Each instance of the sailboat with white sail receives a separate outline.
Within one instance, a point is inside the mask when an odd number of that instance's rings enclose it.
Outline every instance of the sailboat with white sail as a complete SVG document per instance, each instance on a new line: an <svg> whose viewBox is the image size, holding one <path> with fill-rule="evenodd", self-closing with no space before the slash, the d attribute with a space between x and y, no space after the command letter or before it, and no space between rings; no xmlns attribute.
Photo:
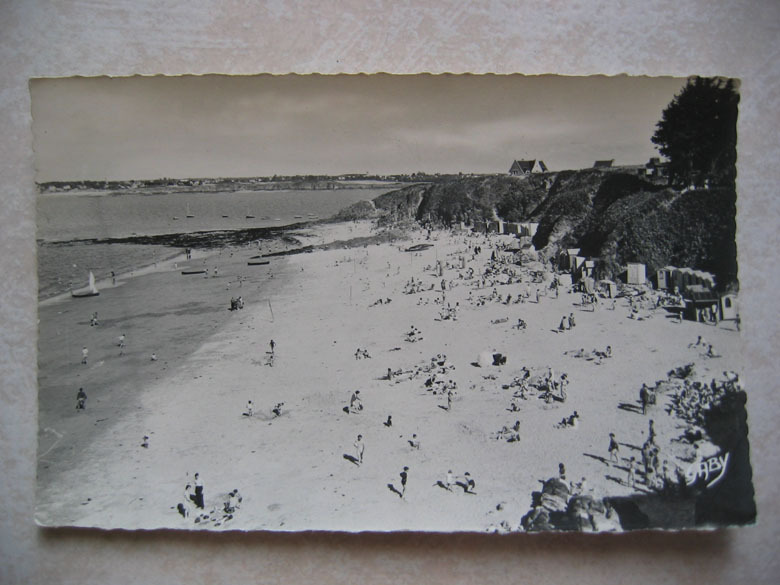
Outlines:
<svg viewBox="0 0 780 585"><path fill-rule="evenodd" d="M97 288L95 279L94 275L91 270L89 273L89 284L85 287L75 290L71 290L72 297L79 298L97 296L100 294Z"/></svg>

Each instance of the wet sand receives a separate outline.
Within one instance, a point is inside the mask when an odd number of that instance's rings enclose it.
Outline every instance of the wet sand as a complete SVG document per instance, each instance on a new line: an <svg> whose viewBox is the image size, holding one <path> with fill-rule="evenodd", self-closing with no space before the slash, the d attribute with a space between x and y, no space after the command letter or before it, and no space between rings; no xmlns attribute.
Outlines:
<svg viewBox="0 0 780 585"><path fill-rule="evenodd" d="M206 259L207 267L219 266L219 277L181 276L181 268L137 275L91 299L66 299L41 305L39 494L36 517L41 524L136 528L216 526L181 518L172 507L182 500L183 487L197 470L204 480L207 508L220 505L223 494L238 487L244 499L241 509L219 529L307 530L485 530L504 521L514 527L529 509L532 492L564 462L571 481L586 477L594 496L629 495L633 490L613 479L625 473L604 466L610 430L616 433L626 458L646 440L649 416L654 418L663 456L686 455L670 441L680 435L679 421L658 406L645 416L635 410L640 386L666 377L667 370L693 361L704 378L740 368L740 337L731 324L713 326L669 320L663 310L642 321L628 319L628 305L620 299L615 309L582 310L578 293L542 297L539 303L471 305L467 298L489 293L459 280L455 269L445 270L443 278L454 281L444 303L460 304L457 321L439 320L440 277L425 268L441 260L457 264L469 245L482 244L483 254L466 264L480 271L492 251L486 239L435 232L433 247L411 255L399 249L425 241L420 231L407 242L273 258L268 266L247 267L246 262L257 250L232 250ZM523 402L520 412L509 412L511 390L502 389L525 365L536 372L549 365L569 376L568 401L549 404L535 397ZM442 409L447 399L424 390L424 377L396 384L382 379L388 369L411 369L442 352L455 367L448 375L458 387L451 411ZM468 470L477 481L476 496L437 487L449 468L458 476ZM324 239L343 240L370 232L370 224L323 225ZM614 356L600 364L570 356L575 349L601 349L611 344ZM472 365L484 350L506 354L506 366L481 368ZM359 432L365 438L365 461L360 467L346 459ZM702 334L724 357L705 359L700 349L687 346ZM520 443L495 440L498 430L520 420ZM342 409L355 389L361 389L364 411L347 415ZM412 276L436 291L407 295L401 292ZM577 429L555 429L556 423L576 410L581 418ZM576 328L562 333L555 331L562 314L575 313ZM88 394L87 412L75 412L75 394L82 385ZM410 467L405 498L397 497L402 467ZM408 343L403 337L413 324L422 332L422 341ZM227 312L230 297L243 295L244 310ZM285 415L274 419L269 412L276 403L285 402ZM500 294L516 293L526 285L498 286ZM258 414L250 418L241 415L250 398ZM123 331L128 337L123 357L115 341ZM87 367L79 364L83 344L91 350ZM368 349L372 359L355 360L356 348ZM277 343L272 367L268 364L270 339ZM89 315L98 310L101 324L90 328ZM421 449L408 446L412 433L418 433ZM520 317L528 323L524 332L511 327ZM143 435L150 435L150 448L140 448ZM371 306L378 298L392 298L392 303ZM236 289L239 273L249 279ZM382 424L392 414L393 426ZM320 243L315 236L302 243Z"/></svg>

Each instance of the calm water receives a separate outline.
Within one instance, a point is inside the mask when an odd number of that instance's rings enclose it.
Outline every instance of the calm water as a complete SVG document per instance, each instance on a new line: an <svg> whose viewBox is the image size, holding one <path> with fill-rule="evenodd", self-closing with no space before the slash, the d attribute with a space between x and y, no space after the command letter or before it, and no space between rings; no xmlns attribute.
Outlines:
<svg viewBox="0 0 780 585"><path fill-rule="evenodd" d="M224 230L283 225L307 220L314 216L326 219L354 202L374 198L390 189L345 189L341 190L268 191L242 191L226 193L175 193L155 195L126 194L110 195L48 194L38 196L38 238L47 241L64 241L76 239L122 237L138 234L151 235L211 230ZM251 220L246 215L255 215Z"/></svg>
<svg viewBox="0 0 780 585"><path fill-rule="evenodd" d="M274 191L218 193L176 193L156 195L123 194L117 195L54 194L38 196L38 259L39 299L48 298L86 284L88 272L92 270L98 280L109 277L112 271L121 274L179 254L181 250L165 246L71 242L80 239L127 237L134 234L148 235L280 226L318 218L328 218L352 203L376 197L390 189L345 189L339 190Z"/></svg>

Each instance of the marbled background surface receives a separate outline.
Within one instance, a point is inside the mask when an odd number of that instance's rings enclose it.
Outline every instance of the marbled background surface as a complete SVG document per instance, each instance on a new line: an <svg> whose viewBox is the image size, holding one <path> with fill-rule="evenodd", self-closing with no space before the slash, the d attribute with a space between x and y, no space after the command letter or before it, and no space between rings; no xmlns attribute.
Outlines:
<svg viewBox="0 0 780 585"><path fill-rule="evenodd" d="M3 512L0 516L0 583L395 583L691 583L774 583L778 573L778 444L777 367L778 155L780 4L775 0L674 0L561 2L481 0L375 1L115 0L4 0L0 5L0 303L0 485ZM756 527L707 533L667 534L510 536L395 534L191 534L175 532L136 533L38 529L32 522L36 448L35 336L36 332L35 207L28 79L37 76L290 72L352 73L382 71L398 73L433 72L690 75L724 75L742 78L739 130L738 241L746 359L750 436L759 519Z"/></svg>

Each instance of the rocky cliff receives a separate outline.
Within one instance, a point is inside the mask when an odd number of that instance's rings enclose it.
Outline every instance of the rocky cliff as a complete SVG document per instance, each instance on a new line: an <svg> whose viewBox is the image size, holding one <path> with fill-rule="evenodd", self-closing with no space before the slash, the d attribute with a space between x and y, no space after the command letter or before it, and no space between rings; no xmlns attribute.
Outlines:
<svg viewBox="0 0 780 585"><path fill-rule="evenodd" d="M648 274L666 265L686 266L712 272L716 275L719 288L736 288L737 270L735 237L736 192L726 188L682 192L647 180L641 176L617 170L586 169L533 175L522 177L499 176L459 177L432 183L414 185L376 197L371 205L359 204L343 212L342 217L377 217L388 224L408 220L446 226L461 222L473 226L485 221L497 219L519 222L536 222L540 225L532 243L547 258L564 248L580 248L583 255L598 258L597 276L613 278L621 274L627 262L642 262L648 265Z"/></svg>

